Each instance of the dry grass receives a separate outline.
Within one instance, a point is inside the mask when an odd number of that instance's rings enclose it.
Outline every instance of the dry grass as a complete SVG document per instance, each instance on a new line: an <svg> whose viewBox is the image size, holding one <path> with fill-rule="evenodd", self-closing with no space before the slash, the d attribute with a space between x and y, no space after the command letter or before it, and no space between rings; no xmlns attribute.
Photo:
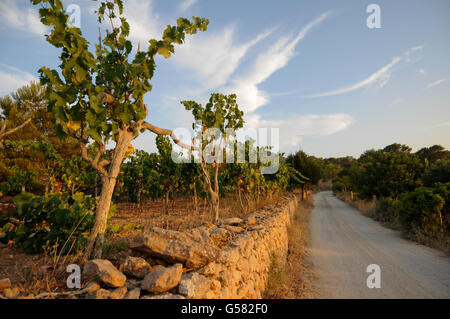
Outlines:
<svg viewBox="0 0 450 319"><path fill-rule="evenodd" d="M356 196L351 197L351 194L347 193L339 193L335 195L337 197L350 205L355 208L366 216L368 217L372 217L376 214L377 208L377 204L376 200L363 200L356 198Z"/></svg>
<svg viewBox="0 0 450 319"><path fill-rule="evenodd" d="M269 299L299 299L314 298L316 294L313 288L313 281L314 275L312 269L312 265L307 261L309 242L310 238L308 225L310 213L313 206L313 201L311 196L309 199L300 203L294 215L293 220L288 229L289 245L287 260L284 260L276 255L271 256L272 260L271 270L265 292L263 297Z"/></svg>

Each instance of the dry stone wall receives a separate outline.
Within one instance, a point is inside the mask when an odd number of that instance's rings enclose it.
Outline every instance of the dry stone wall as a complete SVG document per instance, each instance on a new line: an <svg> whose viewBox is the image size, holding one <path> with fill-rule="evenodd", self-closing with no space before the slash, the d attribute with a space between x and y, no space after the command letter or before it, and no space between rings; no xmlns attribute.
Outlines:
<svg viewBox="0 0 450 319"><path fill-rule="evenodd" d="M290 196L282 204L270 206L263 210L259 210L248 215L239 223L232 227L240 227L243 231L234 234L233 239L225 246L221 250L218 258L200 269L183 274L179 287L179 293L188 298L261 298L265 288L271 264L271 255L276 254L284 260L288 250L288 237L287 230L297 205L297 196Z"/></svg>

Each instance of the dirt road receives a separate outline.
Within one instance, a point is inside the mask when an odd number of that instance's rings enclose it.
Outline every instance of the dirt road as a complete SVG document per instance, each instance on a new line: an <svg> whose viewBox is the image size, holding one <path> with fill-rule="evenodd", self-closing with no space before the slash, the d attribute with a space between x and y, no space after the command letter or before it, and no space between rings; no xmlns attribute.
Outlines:
<svg viewBox="0 0 450 319"><path fill-rule="evenodd" d="M311 242L311 259L317 276L316 287L320 298L450 298L450 258L438 251L401 238L399 232L385 228L375 221L362 215L352 207L333 196L331 192L321 192L315 195L315 206L310 220ZM368 288L366 282L368 277L367 266L375 263L380 266L380 288Z"/></svg>

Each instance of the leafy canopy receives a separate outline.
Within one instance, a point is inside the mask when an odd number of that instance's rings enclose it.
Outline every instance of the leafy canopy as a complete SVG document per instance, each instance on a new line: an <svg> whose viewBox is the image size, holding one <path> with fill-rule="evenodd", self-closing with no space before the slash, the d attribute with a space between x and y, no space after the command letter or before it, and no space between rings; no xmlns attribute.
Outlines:
<svg viewBox="0 0 450 319"><path fill-rule="evenodd" d="M132 130L136 136L143 127L139 126L147 115L147 108L143 101L144 95L152 89L150 82L156 69L155 58L158 53L168 59L175 50L174 44L183 44L186 34L194 34L198 31L205 31L209 22L206 18L193 17L191 21L185 18L178 18L176 26L167 26L161 40L150 39L147 49L134 52L132 43L128 38L131 28L123 15L123 0L102 1L97 12L99 23L109 22L111 30L106 30L106 35L102 39L101 31L95 53L89 52L89 41L83 37L81 29L69 25L69 19L60 0L31 0L33 4L42 6L39 12L42 23L53 28L46 40L57 48L61 48L59 72L43 66L39 71L41 83L46 85L49 102L49 111L53 113L58 135L62 138L69 135L86 142L90 137L100 144L105 144L111 139L116 140L119 129Z"/></svg>

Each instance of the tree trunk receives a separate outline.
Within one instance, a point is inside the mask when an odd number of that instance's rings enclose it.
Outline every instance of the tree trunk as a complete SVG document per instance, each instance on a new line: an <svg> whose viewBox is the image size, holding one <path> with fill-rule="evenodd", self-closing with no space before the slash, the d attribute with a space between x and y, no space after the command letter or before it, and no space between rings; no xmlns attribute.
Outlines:
<svg viewBox="0 0 450 319"><path fill-rule="evenodd" d="M301 199L303 202L304 198L304 184L302 184L301 189Z"/></svg>
<svg viewBox="0 0 450 319"><path fill-rule="evenodd" d="M48 174L46 180L45 190L45 194L48 194L50 189L50 174Z"/></svg>
<svg viewBox="0 0 450 319"><path fill-rule="evenodd" d="M98 174L96 174L95 177L95 197L98 197Z"/></svg>
<svg viewBox="0 0 450 319"><path fill-rule="evenodd" d="M214 216L214 223L217 223L219 220L219 195L216 193L215 192L211 192L210 194L212 207Z"/></svg>
<svg viewBox="0 0 450 319"><path fill-rule="evenodd" d="M164 201L164 211L167 216L168 213L168 209L169 195L169 191L166 191Z"/></svg>
<svg viewBox="0 0 450 319"><path fill-rule="evenodd" d="M193 190L194 194L193 196L194 202L194 209L197 214L198 210L198 200L197 196L196 185L194 185L194 192Z"/></svg>
<svg viewBox="0 0 450 319"><path fill-rule="evenodd" d="M84 264L88 258L101 258L104 239L104 234L106 230L107 223L107 219L116 182L116 179L120 171L120 167L121 165L129 144L133 138L133 133L126 130L119 130L119 134L108 171L108 176L101 176L102 186L99 200L97 205L94 225L88 238L87 245L83 256L80 263Z"/></svg>
<svg viewBox="0 0 450 319"><path fill-rule="evenodd" d="M246 210L244 206L242 201L241 190L240 186L238 186L238 195L240 203L242 209L244 214L246 213Z"/></svg>
<svg viewBox="0 0 450 319"><path fill-rule="evenodd" d="M138 209L141 214L142 212L142 202L141 198L142 190L143 190L141 186L139 186L137 195Z"/></svg>

